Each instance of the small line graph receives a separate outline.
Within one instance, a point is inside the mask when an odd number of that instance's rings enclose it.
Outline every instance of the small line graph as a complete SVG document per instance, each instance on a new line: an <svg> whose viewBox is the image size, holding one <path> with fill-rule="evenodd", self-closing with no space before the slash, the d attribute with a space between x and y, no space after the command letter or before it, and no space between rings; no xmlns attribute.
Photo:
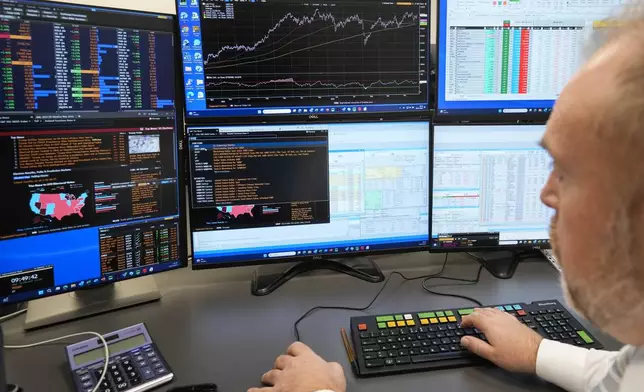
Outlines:
<svg viewBox="0 0 644 392"><path fill-rule="evenodd" d="M372 83L366 84L359 82L352 82L336 84L337 83L328 83L321 81L299 83L293 78L284 78L282 79L269 80L250 84L241 82L229 81L212 82L207 84L207 87L217 87L225 85L228 85L247 88L254 88L267 85L283 86L292 85L295 87L306 88L339 89L349 87L361 88L367 90L375 86L382 87L391 87L395 88L400 86L407 85L415 86L418 85L418 81L414 80L392 81L383 81L379 80Z"/></svg>
<svg viewBox="0 0 644 392"><path fill-rule="evenodd" d="M393 4L366 2L339 3L332 6L311 5L291 2L245 3L241 2L234 5L234 18L223 20L202 20L206 95L209 100L289 97L306 98L357 96L423 95L426 89L421 82L421 62L426 59L421 51L422 42L420 25L426 17L417 6L400 7Z"/></svg>

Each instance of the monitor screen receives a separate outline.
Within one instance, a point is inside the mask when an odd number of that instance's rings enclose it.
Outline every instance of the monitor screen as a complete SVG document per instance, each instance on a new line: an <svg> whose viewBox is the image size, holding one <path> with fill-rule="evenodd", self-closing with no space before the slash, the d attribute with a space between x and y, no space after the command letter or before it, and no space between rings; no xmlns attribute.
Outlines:
<svg viewBox="0 0 644 392"><path fill-rule="evenodd" d="M471 250L475 248L549 247L549 226L553 211L543 205L540 199L541 188L546 184L550 172L551 158L538 144L546 130L544 125L464 125L460 126L434 126L432 230L431 250L436 251Z"/></svg>
<svg viewBox="0 0 644 392"><path fill-rule="evenodd" d="M429 239L429 167L430 141L429 122L366 122L301 125L188 127L191 180L191 210L190 214L195 267L215 267L246 263L268 263L300 258L351 255L369 252L427 249Z"/></svg>
<svg viewBox="0 0 644 392"><path fill-rule="evenodd" d="M480 0L441 0L439 7L439 53L437 115L466 115L547 116L563 88L581 65L586 40L594 30L603 26L602 20L616 14L624 0L590 0L578 1L560 0L544 1L510 0L506 1Z"/></svg>
<svg viewBox="0 0 644 392"><path fill-rule="evenodd" d="M421 112L429 110L429 13L428 0L397 2L378 0L348 0L320 3L297 0L268 0L246 1L214 0L177 0L183 61L187 117L310 116L362 114L376 112Z"/></svg>
<svg viewBox="0 0 644 392"><path fill-rule="evenodd" d="M170 16L113 10L49 2L1 0L0 32L2 89L0 93L0 188L3 192L0 210L0 302L7 303L22 301L118 281L186 265L180 256L180 199L178 190L177 121L175 117L174 18Z"/></svg>

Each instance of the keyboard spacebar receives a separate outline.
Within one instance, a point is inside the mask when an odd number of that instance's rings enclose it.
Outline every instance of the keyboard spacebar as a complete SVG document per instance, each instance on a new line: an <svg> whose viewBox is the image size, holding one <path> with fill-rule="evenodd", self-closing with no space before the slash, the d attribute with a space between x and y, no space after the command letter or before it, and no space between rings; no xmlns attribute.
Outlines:
<svg viewBox="0 0 644 392"><path fill-rule="evenodd" d="M434 355L427 355L413 356L411 357L412 363L422 363L440 361L454 359L470 359L474 357L474 355L468 352L462 352L458 353L454 353Z"/></svg>

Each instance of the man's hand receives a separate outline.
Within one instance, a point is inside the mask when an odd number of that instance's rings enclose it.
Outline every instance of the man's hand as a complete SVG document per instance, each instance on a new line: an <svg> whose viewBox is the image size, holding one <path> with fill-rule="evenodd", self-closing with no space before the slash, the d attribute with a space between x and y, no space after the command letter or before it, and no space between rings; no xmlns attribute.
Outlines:
<svg viewBox="0 0 644 392"><path fill-rule="evenodd" d="M346 392L346 381L343 369L338 363L328 363L312 351L308 346L298 342L290 346L287 351L287 355L281 355L275 362L274 369L264 374L261 380L264 384L270 386L266 388L252 388L247 392L314 392L324 390L330 390L334 392Z"/></svg>
<svg viewBox="0 0 644 392"><path fill-rule="evenodd" d="M470 351L479 356L484 358L505 369L513 372L536 373L537 356L540 344L543 339L540 335L523 325L514 316L496 309L476 309L474 313L462 319L462 328L478 328L486 337L489 344L479 339L467 335L461 339L461 344Z"/></svg>

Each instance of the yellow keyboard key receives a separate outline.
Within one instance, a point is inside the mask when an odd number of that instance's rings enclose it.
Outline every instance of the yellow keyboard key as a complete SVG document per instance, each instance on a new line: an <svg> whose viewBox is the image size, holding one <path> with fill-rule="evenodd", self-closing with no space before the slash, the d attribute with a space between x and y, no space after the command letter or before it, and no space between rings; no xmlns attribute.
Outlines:
<svg viewBox="0 0 644 392"><path fill-rule="evenodd" d="M422 325L428 325L430 324L428 319L422 319L420 320L421 324Z"/></svg>
<svg viewBox="0 0 644 392"><path fill-rule="evenodd" d="M387 326L390 328L394 328L396 327L396 323L395 321L391 321L387 323Z"/></svg>
<svg viewBox="0 0 644 392"><path fill-rule="evenodd" d="M409 327L415 326L415 321L413 320L407 320L406 322Z"/></svg>
<svg viewBox="0 0 644 392"><path fill-rule="evenodd" d="M397 324L398 327L404 327L406 326L405 321L398 321Z"/></svg>
<svg viewBox="0 0 644 392"><path fill-rule="evenodd" d="M448 321L446 317L440 317L439 319L440 323L447 323Z"/></svg>
<svg viewBox="0 0 644 392"><path fill-rule="evenodd" d="M431 324L438 324L438 322L439 322L437 318L430 318L429 320Z"/></svg>
<svg viewBox="0 0 644 392"><path fill-rule="evenodd" d="M448 321L451 322L457 322L457 320L455 316L450 316L449 318L448 316Z"/></svg>

